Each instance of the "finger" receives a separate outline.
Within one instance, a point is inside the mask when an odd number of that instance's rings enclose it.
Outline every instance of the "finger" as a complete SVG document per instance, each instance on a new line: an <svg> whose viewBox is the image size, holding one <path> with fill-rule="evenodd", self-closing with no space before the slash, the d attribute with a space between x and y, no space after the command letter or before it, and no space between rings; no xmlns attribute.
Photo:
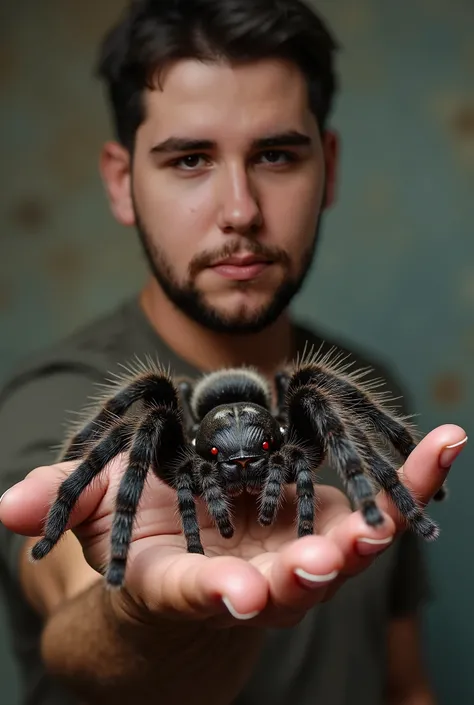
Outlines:
<svg viewBox="0 0 474 705"><path fill-rule="evenodd" d="M213 616L223 616L240 621L250 621L264 610L268 599L268 585L264 577L255 566L240 558L229 556L208 557L183 553L182 549L156 548L151 537L149 548L143 548L143 540L139 552L135 558L132 550L128 568L130 578L126 584L127 588L138 601L154 614L189 619L201 619Z"/></svg>
<svg viewBox="0 0 474 705"><path fill-rule="evenodd" d="M39 467L30 472L25 479L11 487L2 497L0 503L0 520L7 528L16 533L28 536L34 536L41 535L46 516L51 505L56 498L60 485L73 471L79 464L75 461ZM86 520L94 511L101 501L108 487L109 471L115 463L120 463L120 459L116 458L109 466L107 470L103 472L84 490L74 508L67 528L71 528Z"/></svg>
<svg viewBox="0 0 474 705"><path fill-rule="evenodd" d="M467 439L465 432L460 426L448 424L436 428L423 438L407 459L400 471L401 481L410 489L421 506L425 506L430 501L446 480L451 466L466 445ZM400 528L404 528L404 523L388 495L384 492L377 497L377 503L379 507L393 518Z"/></svg>
<svg viewBox="0 0 474 705"><path fill-rule="evenodd" d="M270 587L270 596L273 606L292 612L306 610L316 603L324 601L329 593L333 594L348 577L355 575L368 567L375 557L391 545L396 533L396 524L388 514L384 514L384 522L375 528L367 525L360 511L355 512L351 509L346 497L334 487L320 487L317 520L319 536L304 537L287 545L277 554L269 554L263 558L259 558L260 568L268 578Z"/></svg>
<svg viewBox="0 0 474 705"><path fill-rule="evenodd" d="M396 525L394 521L387 513L383 513L383 523L375 527L368 525L364 519L361 512L357 511L341 517L339 521L334 521L325 526L326 536L337 545L344 558L344 566L340 576L354 576L368 567L375 557L390 547L396 535Z"/></svg>
<svg viewBox="0 0 474 705"><path fill-rule="evenodd" d="M341 552L333 542L324 537L315 535L303 537L285 545L280 551L262 556L256 559L254 563L268 580L270 600L274 611L282 611L291 614L307 609L321 600L327 587L338 575L344 566L344 560Z"/></svg>
<svg viewBox="0 0 474 705"><path fill-rule="evenodd" d="M328 538L336 544L343 553L345 564L344 573L349 575L360 570L360 558L377 553L390 545L395 537L396 531L396 526L394 521L387 513L383 513L383 522L376 526L370 526L364 519L360 510L355 511L350 507L347 497L343 496L341 492L335 488L324 486L320 495L322 499L318 513L318 532ZM363 565L368 565L368 561L363 561Z"/></svg>
<svg viewBox="0 0 474 705"><path fill-rule="evenodd" d="M345 505L340 505L339 512L331 511L328 515L328 520L323 527L324 536L303 538L284 549L272 567L271 597L277 604L296 609L306 608L325 598L328 587L332 590L334 585L340 586L345 578L355 575L368 567L375 557L391 545L396 533L396 524L388 515L384 515L384 523L377 527L368 527L360 512L351 512Z"/></svg>

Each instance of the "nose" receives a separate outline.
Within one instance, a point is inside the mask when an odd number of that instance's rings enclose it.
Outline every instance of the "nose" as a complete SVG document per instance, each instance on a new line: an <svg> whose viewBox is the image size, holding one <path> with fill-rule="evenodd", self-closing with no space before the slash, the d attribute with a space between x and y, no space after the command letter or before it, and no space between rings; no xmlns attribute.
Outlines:
<svg viewBox="0 0 474 705"><path fill-rule="evenodd" d="M232 233L246 234L258 231L262 224L262 214L255 189L245 168L234 166L222 175L221 194L221 201L219 217L219 226L223 233Z"/></svg>

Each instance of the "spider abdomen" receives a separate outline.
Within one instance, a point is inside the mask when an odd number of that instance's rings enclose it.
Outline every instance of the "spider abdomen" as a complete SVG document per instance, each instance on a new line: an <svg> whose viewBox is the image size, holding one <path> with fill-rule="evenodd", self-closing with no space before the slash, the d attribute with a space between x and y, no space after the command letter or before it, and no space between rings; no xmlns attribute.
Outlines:
<svg viewBox="0 0 474 705"><path fill-rule="evenodd" d="M269 386L265 378L258 374L252 368L226 368L206 375L197 382L194 388L190 402L196 417L201 420L210 412L223 405L234 405L244 400L270 410L271 402L271 394Z"/></svg>

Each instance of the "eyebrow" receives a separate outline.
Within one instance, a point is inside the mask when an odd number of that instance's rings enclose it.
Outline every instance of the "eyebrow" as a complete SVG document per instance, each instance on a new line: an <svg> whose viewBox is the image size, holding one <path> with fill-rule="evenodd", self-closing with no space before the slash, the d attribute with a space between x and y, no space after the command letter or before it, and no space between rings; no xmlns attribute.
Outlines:
<svg viewBox="0 0 474 705"><path fill-rule="evenodd" d="M287 146L310 146L312 142L311 138L307 135L296 131L287 131L289 132L275 133L252 141L252 149L268 149ZM165 153L186 152L204 150L211 150L217 148L217 143L211 140L197 140L178 137L170 137L163 142L155 146L151 149L151 153Z"/></svg>

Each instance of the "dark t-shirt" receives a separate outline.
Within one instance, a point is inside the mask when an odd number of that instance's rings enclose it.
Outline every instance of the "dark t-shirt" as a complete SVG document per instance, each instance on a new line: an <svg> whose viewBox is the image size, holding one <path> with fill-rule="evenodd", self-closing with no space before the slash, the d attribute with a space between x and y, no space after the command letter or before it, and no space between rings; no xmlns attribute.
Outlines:
<svg viewBox="0 0 474 705"><path fill-rule="evenodd" d="M406 533L364 573L347 582L332 600L312 610L297 627L270 631L262 655L249 682L235 705L255 705L267 702L277 705L382 705L386 657L386 634L389 618L411 613L426 596L428 586L425 566L418 542L412 534ZM0 495L34 468L55 462L57 448L64 436L66 422L72 418L67 413L81 410L97 392L96 385L136 356L143 359L147 354L170 366L174 373L194 377L198 372L172 352L156 334L134 298L22 367L0 393ZM23 703L30 705L77 705L75 698L61 689L46 673L39 652L42 622L25 600L20 587L18 569L19 557L24 538L13 534L0 525L0 579L5 592L13 650L18 660L24 693ZM399 388L378 365L349 351L360 367L373 366L373 377L386 379L394 396L399 396ZM307 341L319 347L322 341L312 332L298 325L298 347L301 353ZM340 487L340 481L330 467L323 467L318 481ZM329 350L336 342L325 340L324 346Z"/></svg>

